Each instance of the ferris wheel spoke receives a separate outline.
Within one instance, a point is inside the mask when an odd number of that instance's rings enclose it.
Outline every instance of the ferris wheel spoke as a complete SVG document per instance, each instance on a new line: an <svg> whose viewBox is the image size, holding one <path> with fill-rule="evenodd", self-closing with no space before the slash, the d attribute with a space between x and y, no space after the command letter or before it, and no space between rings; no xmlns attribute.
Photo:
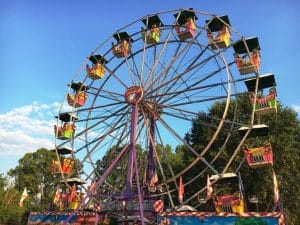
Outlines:
<svg viewBox="0 0 300 225"><path fill-rule="evenodd" d="M129 74L130 80L131 78L131 83L134 85L136 85L135 78L135 74L132 69L130 65L129 64L128 59L126 56L125 61L127 68L127 70Z"/></svg>
<svg viewBox="0 0 300 225"><path fill-rule="evenodd" d="M225 85L226 84L228 84L227 80L226 82L224 81L225 82L221 82L207 85L194 87L186 87L185 89L179 90L178 89L171 92L172 91L168 92L160 93L150 96L147 96L146 100L147 99L155 99L159 98L162 99L165 97L170 96L175 96L183 94L188 94L186 93L192 92L192 95L194 95L195 91L199 91L205 89L204 91L210 88L213 88ZM168 99L172 99L173 98L169 97ZM201 93L200 91L199 93Z"/></svg>
<svg viewBox="0 0 300 225"><path fill-rule="evenodd" d="M124 115L129 113L125 110L127 107L127 105L123 105L124 104L120 105L116 105L116 106L112 108L108 108L108 107L101 109L97 114L97 112L92 106L91 110L95 110L94 111L93 115L89 115L89 117L84 119L80 119L76 120L76 124L77 123L85 121L91 121L97 119L102 119L101 122L102 122L109 119L110 118L112 118L116 116L119 116ZM97 109L99 109L98 107Z"/></svg>
<svg viewBox="0 0 300 225"><path fill-rule="evenodd" d="M115 74L116 69L112 70L107 69L109 70L108 71L110 75L107 79L109 79L109 77L113 77L118 83L126 89L129 87L118 77L119 76Z"/></svg>
<svg viewBox="0 0 300 225"><path fill-rule="evenodd" d="M196 118L189 116L182 113L178 114L168 112L164 112L164 114L172 118L177 119L183 120L191 122L195 122L194 119ZM215 121L219 121L222 119L216 118L215 118L207 116L201 120L200 119L196 121L197 124L200 124L205 126L206 127L210 127L216 129L218 126L214 124L207 121L207 119L215 119ZM224 128L225 133L226 132L229 132L229 130Z"/></svg>
<svg viewBox="0 0 300 225"><path fill-rule="evenodd" d="M187 115L180 113L174 113L168 112L164 112L164 116L165 115L175 118L173 119L178 119L187 121L191 122L193 121L193 117L190 116L189 118Z"/></svg>
<svg viewBox="0 0 300 225"><path fill-rule="evenodd" d="M144 70L145 61L146 49L146 44L147 46L146 39L146 34L143 41L144 41L143 48L143 50L141 62L141 66L139 74L140 75L139 84L140 85L142 85Z"/></svg>
<svg viewBox="0 0 300 225"><path fill-rule="evenodd" d="M138 65L137 67L138 62L135 62L138 60L135 60L135 56L133 54L132 59L132 63L135 70L135 73L134 73L137 80L135 83L137 84L135 85L141 85L142 83L143 76L142 71L143 70L139 71L138 69Z"/></svg>
<svg viewBox="0 0 300 225"><path fill-rule="evenodd" d="M221 83L212 84L201 86L198 88L196 87L195 89L195 86L208 79L216 74L218 72L214 73L213 73L206 76L200 80L194 83L193 83L184 89L179 91L176 91L179 89L175 86L176 87L172 87L176 90L175 91L173 95L171 93L173 92L169 91L168 93L169 97L162 100L161 102L164 103L170 100L170 99L174 99L177 96L183 93L186 94L187 92L194 91L200 88L206 88L206 90L208 90L211 88L221 86L222 86L226 83L220 82ZM203 89L200 93L204 91ZM227 84L229 84L228 81ZM194 95L196 94L195 92ZM228 93L227 94L228 96Z"/></svg>
<svg viewBox="0 0 300 225"><path fill-rule="evenodd" d="M186 50L191 46L189 45L188 45L183 49L180 51L182 44L181 41L175 49L173 53L171 59L169 55L165 60L169 60L170 62L168 66L167 67L163 66L165 64L160 61L159 62L160 65L163 69L159 74L156 80L152 82L152 88L154 88L154 84L157 83L159 83L166 79L168 77L170 69L172 68L172 64L177 60L179 55L183 54L184 51L188 51Z"/></svg>
<svg viewBox="0 0 300 225"><path fill-rule="evenodd" d="M217 128L217 126L207 122L207 119L211 120L220 121L222 120L219 118L214 117L206 115L201 119L201 117L199 117L199 113L197 112L184 109L181 109L177 107L172 107L168 105L164 105L158 104L157 107L164 109L163 111L163 115L166 115L175 119L178 119L187 121L191 122L194 121L195 117L198 116L199 118L199 120L197 120L197 123L201 124L208 127ZM147 110L150 112L153 117L159 117L159 115L152 109L148 107L147 106L147 102L146 104ZM229 132L227 128L226 130L224 127L224 131ZM237 124L240 126L241 126L241 124ZM229 121L227 121L228 124L228 122L232 123Z"/></svg>
<svg viewBox="0 0 300 225"><path fill-rule="evenodd" d="M197 73L197 71L201 68L197 68L199 69L194 72L194 73L187 77L188 78L183 79L183 77L182 77L169 85L166 86L162 92L163 93L172 93L171 89L174 89L175 91L183 88L184 91L181 93L187 98L189 98L185 91L187 91L191 90L194 85L193 84L191 85L189 84L192 79L193 76L198 74ZM179 74L177 73L179 72L175 71L174 70L175 74ZM200 78L200 76L197 77ZM159 98L158 102L160 100Z"/></svg>
<svg viewBox="0 0 300 225"><path fill-rule="evenodd" d="M199 59L206 51L208 49L206 45L206 48L202 49L201 45L199 44L200 51L198 55L194 58L196 59L190 58L192 59L185 59L190 55L191 47L192 47L191 43L195 44L193 43L195 42L191 42L186 46L188 47L185 52L185 54L183 54L180 61L179 62L176 66L177 67L172 66L174 65L173 63L170 69L174 70L173 71L172 75L174 73L178 75L178 73L177 71L181 68L185 66L186 65L181 65L186 61L194 61ZM201 34L199 33L196 35L198 36ZM181 77L180 80L183 80ZM187 81L189 79L188 77Z"/></svg>
<svg viewBox="0 0 300 225"><path fill-rule="evenodd" d="M164 107L165 111L162 113L167 114L167 112L170 116L175 115L182 115L184 120L184 117L187 120L191 120L195 119L195 116L199 117L199 119L202 119L198 116L201 115L199 112L196 112L182 109L178 108L170 107ZM220 118L213 117L211 116L206 115L202 117L204 118L203 119L209 118L210 119L220 120ZM169 109L169 112L165 110L168 109Z"/></svg>
<svg viewBox="0 0 300 225"><path fill-rule="evenodd" d="M110 149L113 147L114 143L116 143L116 147L118 147L121 142L118 141L116 142L113 141L119 136L120 137L123 135L119 135L124 133L125 129L126 126L122 126L123 128L124 129L112 130L112 132L106 134L105 133L106 137L111 136L111 133L116 132L116 133L117 134L110 139L105 141L107 142L103 143L103 140L105 140L105 136L101 137L102 138L97 140L100 141L90 150L88 152L87 157L86 155L83 159L83 161L85 161L93 154L98 150L98 147L101 143L101 148ZM117 132L120 131L120 133ZM86 147L88 147L87 145ZM94 169L96 169L95 167Z"/></svg>
<svg viewBox="0 0 300 225"><path fill-rule="evenodd" d="M155 83L159 83L162 81L160 80L165 80L169 74L169 72L174 62L178 60L178 57L184 53L184 51L187 51L190 47L191 45L189 44L185 46L182 50L180 50L183 44L181 41L177 46L174 51L174 55L173 53L171 59L169 55L168 58L166 53L166 59L164 60L168 60L170 61L168 65L163 67L163 68L162 72L160 72L157 78L160 78L156 81L152 82L152 87ZM164 63L163 63L160 61L159 60L160 66L163 66Z"/></svg>
<svg viewBox="0 0 300 225"><path fill-rule="evenodd" d="M170 69L173 69L174 72L178 74L177 70L182 67L180 65L184 58L185 57L188 55L190 47L191 47L190 43L189 43L184 50L185 50L185 54L183 54L181 62L179 62L179 63L176 67L175 69L173 65L174 64L174 60L172 63L169 67L168 71L170 71ZM190 59L187 61L192 61L192 62L189 66L189 67L195 63L205 52L208 49L203 49L205 50L201 50L201 52L194 58L196 59ZM173 82L175 82L179 80L177 77ZM167 89L167 85L165 88L165 93ZM174 76L172 72L171 75L172 76ZM162 80L165 81L165 80L166 79ZM169 72L168 74L170 74Z"/></svg>
<svg viewBox="0 0 300 225"><path fill-rule="evenodd" d="M83 113L88 112L92 110L102 109L105 108L114 106L123 105L124 102L113 102L111 103L103 104L95 106L94 105L90 107L86 108L77 109L76 112L79 113Z"/></svg>
<svg viewBox="0 0 300 225"><path fill-rule="evenodd" d="M187 115L181 114L177 114L166 112L164 112L164 114L172 118L177 119L183 120L191 122L194 122L198 124L200 124L206 127L208 127L216 129L218 128L218 125L212 123L207 121L208 119L212 119L216 121L222 121L220 120L222 119L208 116L206 116L201 120L199 119L195 122L194 119L196 118L190 117L190 119ZM223 127L223 132L229 133L232 130L224 128ZM232 123L228 121L227 121L227 123Z"/></svg>
<svg viewBox="0 0 300 225"><path fill-rule="evenodd" d="M95 120L92 118L98 119L99 117L99 119L103 118L104 120L107 116L106 117L104 113L110 113L113 115L122 115L123 110L127 107L126 105L124 106L125 105L121 102L117 102L115 103L111 103L103 105L93 106L92 106L88 108L79 109L75 112L79 114L79 118L85 118L83 119L78 119L77 118L76 123L79 123L85 121L89 121ZM90 116L89 114L92 110L94 111L93 116ZM95 115L97 111L98 109L100 115ZM112 115L107 115L110 116Z"/></svg>
<svg viewBox="0 0 300 225"><path fill-rule="evenodd" d="M181 78L179 79L183 81L182 82L186 85L188 84ZM163 93L167 93L167 91L166 90L162 90ZM188 97L184 92L183 94L188 98ZM157 89L156 93L156 95L158 91ZM163 67L163 66L162 65L162 67ZM176 71L175 72L176 74ZM167 86L166 87L167 89ZM159 99L158 100L159 102Z"/></svg>
<svg viewBox="0 0 300 225"><path fill-rule="evenodd" d="M97 120L101 119L103 122L107 120L109 118L123 116L128 115L128 113L124 112L120 113L122 112L118 113L117 113L112 116L111 115L97 116L96 115L87 119L82 119L79 121L77 122L83 122L88 121Z"/></svg>
<svg viewBox="0 0 300 225"><path fill-rule="evenodd" d="M120 126L117 125L120 124L123 126L124 126L124 122L126 122L126 114L128 117L128 113L126 113L121 116L113 118L108 118L104 120L102 124L104 125L102 127L98 127L97 129L102 131L108 129L109 130L111 130L115 132L119 129ZM111 136L110 133L109 135ZM116 127L117 129L115 129ZM102 133L104 132L100 132Z"/></svg>
<svg viewBox="0 0 300 225"><path fill-rule="evenodd" d="M174 63L191 47L191 42L184 47L184 48L180 50L181 46L181 44L179 44L172 55L169 60L169 63L156 77L148 86L144 85L146 92L149 92L149 90L160 89L156 87L156 86L166 79L168 74L169 74L169 71Z"/></svg>
<svg viewBox="0 0 300 225"><path fill-rule="evenodd" d="M144 111L142 111L143 118L144 120L144 124L146 128L147 135L151 144L153 147L153 149L154 155L159 166L160 171L164 182L166 181L166 179L162 165L158 154L157 153L154 141L152 137L148 120L146 118ZM172 206L173 208L174 206L174 204L172 198L170 194L168 194L169 199ZM167 190L169 190L169 187L166 185Z"/></svg>
<svg viewBox="0 0 300 225"><path fill-rule="evenodd" d="M159 120L162 125L177 139L189 150L197 157L206 165L215 173L218 174L220 173L206 161L204 157L200 156L200 154L189 145L184 139L180 137L180 135L176 132L160 117Z"/></svg>
<svg viewBox="0 0 300 225"><path fill-rule="evenodd" d="M102 132L100 136L99 135L95 137L91 138L89 138L88 143L90 144L86 144L77 149L77 152L79 152L84 148L85 148L89 151L87 152L92 152L97 150L97 146L100 144L103 144L100 146L106 147L104 146L108 144L112 141L110 140L115 140L112 138L113 139L109 139L107 138L112 136L110 135L119 130L124 124L121 123L120 125L113 128L109 128L107 125L107 130L106 132ZM94 130L95 134L98 133L96 129L95 132ZM108 139L105 139L105 142L103 142L105 137L106 138Z"/></svg>
<svg viewBox="0 0 300 225"><path fill-rule="evenodd" d="M185 93L182 95L178 95L172 99L168 99L168 102L167 102L167 98L164 103L169 103L167 104L172 105L173 105L177 103L182 103L186 102L193 103L193 101L196 101L200 99L203 100L209 98L216 97L214 96L208 96L207 93L203 93L206 91L210 91L211 89L212 88L208 88L197 92L189 93ZM207 95L204 95L205 94Z"/></svg>
<svg viewBox="0 0 300 225"><path fill-rule="evenodd" d="M168 160L166 160L169 171L170 171L171 177L175 177L175 174L171 164L170 165L170 160L166 151L165 146L166 146L162 138L162 136L159 129L158 128L156 124L155 125L155 126L158 138L159 138L159 142L160 142L163 149L163 157L164 157ZM176 187L178 186L176 181L174 181L175 188ZM171 190L167 190L168 192Z"/></svg>
<svg viewBox="0 0 300 225"><path fill-rule="evenodd" d="M209 74L201 76L198 77L202 79L198 79L196 82L192 83L188 86L187 86L183 89L183 93L187 92L185 91L193 90L193 86L194 87L211 78L219 73L222 69L222 68L219 69ZM170 89L172 88L176 89L175 90L175 91L179 89L181 87L177 87L174 82L173 85L169 88L167 92L164 93L172 93ZM211 84L209 85L205 85L206 88L209 88L217 85L214 84ZM172 96L169 97L169 99L176 97L179 93L177 93ZM221 81L220 85L224 84ZM168 100L167 98L164 102ZM191 79L190 76L189 79ZM228 83L229 82L225 83L228 84Z"/></svg>
<svg viewBox="0 0 300 225"><path fill-rule="evenodd" d="M214 163L220 156L224 150L229 140L229 138L231 134L231 131L227 136L223 144L217 153L214 157L209 163L213 165ZM207 167L206 167L199 173L197 175L186 182L185 185L189 185L195 181L199 178L204 176L209 168ZM187 200L186 200L184 204L191 201L193 199L199 194L205 190L206 189L200 189L194 197L190 198ZM171 192L178 190L176 189L178 188L171 190ZM173 178L175 176L174 174Z"/></svg>
<svg viewBox="0 0 300 225"><path fill-rule="evenodd" d="M177 88L173 91L164 92L146 97L146 99L151 99L162 98L166 96L173 96L168 98L170 99L174 96L176 96L185 93L197 91L203 89L211 88L222 87L229 84L229 82L227 81L221 81L223 82L218 82L201 86L195 86L199 84L200 83L195 83L181 90L177 90L179 89ZM248 78L242 78L234 80L235 85L236 84L240 82L244 82L246 80L251 78L246 77ZM243 94L245 92L242 92L235 95ZM254 76L253 78L255 78Z"/></svg>
<svg viewBox="0 0 300 225"><path fill-rule="evenodd" d="M151 79L154 74L155 68L157 67L158 63L164 52L166 50L167 44L170 38L171 38L172 30L170 30L165 41L164 42L162 47L158 55L154 60L154 62L152 68L145 81L143 86L146 87L147 87L148 83Z"/></svg>
<svg viewBox="0 0 300 225"><path fill-rule="evenodd" d="M170 107L174 107L186 105L195 103L208 102L218 100L225 99L229 96L228 95L224 95L222 96L212 97L204 99L190 101L188 102L184 102L175 104L171 104Z"/></svg>
<svg viewBox="0 0 300 225"><path fill-rule="evenodd" d="M183 49L179 52L180 49L182 45L182 41L181 43L180 41L177 47L174 52L173 57L169 60L170 62L168 66L164 69L162 71L158 76L159 79L157 79L152 82L152 86L154 86L158 83L159 84L161 80L164 81L167 77L169 73L170 75L169 71L173 66L173 65L179 58L180 57L182 58L179 63L178 62L177 68L179 68L181 63L183 62L185 57L187 56L190 49L193 43L194 42L188 42ZM199 58L204 52L203 50L199 55ZM200 33L198 33L196 37L200 35ZM155 89L154 87L153 89Z"/></svg>
<svg viewBox="0 0 300 225"><path fill-rule="evenodd" d="M99 120L94 124L91 125L87 127L82 131L74 136L74 138L79 138L84 134L86 134L87 130L91 130L96 129L97 126L99 126L99 124L102 124L109 119L111 119L114 115L118 114L119 111L122 111L126 109L127 107L128 106L124 106L120 108L115 110L115 112L105 116L100 120ZM88 118L84 120L83 119L79 121L75 121L78 123L79 122L86 121L90 121L92 120ZM126 114L127 113L122 114L117 116L123 118Z"/></svg>
<svg viewBox="0 0 300 225"><path fill-rule="evenodd" d="M157 80L159 80L164 76L161 76L165 73L161 72L160 73L155 80L149 78L154 76L154 72L162 56L163 51L166 51L167 45L169 42L169 38L171 37L172 31L173 30L170 30L167 38L164 42L163 46L158 56L155 60L150 73L149 74L148 79L147 77L145 84L144 82L144 87L147 89L152 89L152 84L157 82ZM182 44L179 44L172 57L170 57L171 60L170 65L172 65L172 60L173 62L173 63L178 59L181 54L177 54L179 49L180 49L181 45ZM190 42L184 49L189 47L191 46ZM148 85L151 79L152 80L151 84ZM182 49L181 53L184 52ZM167 67L168 69L168 66Z"/></svg>
<svg viewBox="0 0 300 225"><path fill-rule="evenodd" d="M100 97L104 99L105 100L110 100L121 103L127 103L124 101L124 97L123 95L123 99L116 98L116 97L111 95L109 96L101 94L98 94L98 97ZM111 104L111 103L112 102L108 103Z"/></svg>
<svg viewBox="0 0 300 225"><path fill-rule="evenodd" d="M155 89L160 89L168 85L170 85L173 83L177 83L178 80L186 74L187 74L194 69L204 64L208 61L215 57L215 56L219 54L217 53L213 55L206 58L195 65L194 65L200 57L201 56L196 57L196 59L191 63L190 64L185 70L172 78L171 79L164 82L155 87ZM211 73L204 78L200 79L199 81L194 83L195 86L198 83L202 82L212 76L219 72L219 70L216 71L212 73ZM146 96L147 98L147 95L150 93L147 93Z"/></svg>
<svg viewBox="0 0 300 225"><path fill-rule="evenodd" d="M122 94L115 92L111 90L100 89L100 93L96 93L87 92L88 94L92 94L92 95L101 97L105 97L118 102L124 102L124 94ZM99 88L89 86L91 87L88 88L95 90L97 90L99 92ZM123 101L119 99L119 98L123 98ZM100 94L101 93L103 94ZM107 95L104 95L105 94Z"/></svg>
<svg viewBox="0 0 300 225"><path fill-rule="evenodd" d="M99 136L95 138L93 139L95 140L89 140L89 142L87 144L82 146L81 148L77 149L77 153L78 152L83 149L93 144L94 144L93 149L93 151L100 145L105 138L109 136L114 132L115 132L121 128L124 127L127 122L128 121L122 122L124 120L125 116L118 118L118 120L113 123L115 124L111 125L107 125L107 126L109 129L105 132ZM113 138L114 140L114 137Z"/></svg>
<svg viewBox="0 0 300 225"><path fill-rule="evenodd" d="M112 149L113 146L115 150L116 149L119 148L121 143L124 138L123 136L128 126L128 122L124 127L123 125L123 129L120 129L120 133L118 133L117 132L116 137L120 137L118 138L120 139L115 142L114 143L113 139L107 142L108 143L103 143L101 146L102 150L104 148L108 149ZM99 172L98 172L96 167L92 164L93 170L90 174L90 176L95 173L99 174L98 175L99 178L100 176ZM93 152L91 151L88 152L89 156L90 155L96 151L94 150ZM87 157L86 156L83 160L83 161L86 160ZM129 135L129 130L128 132L127 130L128 134L126 135ZM114 152L113 150L112 155Z"/></svg>

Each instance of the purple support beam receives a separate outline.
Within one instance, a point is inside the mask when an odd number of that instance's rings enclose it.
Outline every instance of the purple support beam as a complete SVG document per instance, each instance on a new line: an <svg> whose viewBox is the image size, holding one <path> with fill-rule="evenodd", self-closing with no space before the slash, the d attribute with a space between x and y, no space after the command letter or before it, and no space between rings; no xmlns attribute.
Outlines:
<svg viewBox="0 0 300 225"><path fill-rule="evenodd" d="M137 184L138 196L138 200L140 212L141 221L142 225L144 225L144 219L143 202L143 198L142 194L141 189L139 178L139 172L136 154L136 149L137 148L133 147L133 152L134 152L133 156L135 168L135 175Z"/></svg>
<svg viewBox="0 0 300 225"><path fill-rule="evenodd" d="M63 225L65 225L69 222L73 215L77 213L79 211L79 207L85 203L86 199L90 197L91 193L94 193L95 189L103 184L106 178L119 161L127 149L129 145L127 144L121 151L111 164L105 171L98 181L96 183L94 187L86 193L86 196L82 199L80 204L78 206L68 217L66 221L64 221Z"/></svg>
<svg viewBox="0 0 300 225"><path fill-rule="evenodd" d="M153 119L151 119L150 124L150 135L153 141L152 143L151 140L149 144L149 148L148 163L149 161L148 168L148 173L147 179L148 177L148 182L150 182L153 176L155 169L154 151L154 147L153 145L155 138L155 124Z"/></svg>
<svg viewBox="0 0 300 225"><path fill-rule="evenodd" d="M126 188L126 192L129 196L131 194L132 184L133 175L134 157L134 153L133 149L135 149L136 137L136 130L138 117L138 113L137 104L134 104L132 108L131 119L131 130L130 143L130 147L128 155L128 168L127 173Z"/></svg>
<svg viewBox="0 0 300 225"><path fill-rule="evenodd" d="M143 203L143 199L139 178L139 172L138 163L136 155L136 134L138 118L138 105L139 104L135 103L132 108L132 112L131 116L132 121L131 126L131 132L130 145L129 156L133 158L128 159L130 164L132 161L132 166L135 166L134 167L138 193L138 200L140 212L141 221L142 225L144 225L144 218ZM133 167L132 168L128 168L128 174L131 176L127 177L127 181L128 185L132 184L133 172ZM131 191L131 185L130 187L130 193ZM129 189L126 190L129 191ZM132 160L131 162L129 161Z"/></svg>
<svg viewBox="0 0 300 225"><path fill-rule="evenodd" d="M99 220L99 216L97 212L96 213L95 218L96 216L94 225L98 225Z"/></svg>

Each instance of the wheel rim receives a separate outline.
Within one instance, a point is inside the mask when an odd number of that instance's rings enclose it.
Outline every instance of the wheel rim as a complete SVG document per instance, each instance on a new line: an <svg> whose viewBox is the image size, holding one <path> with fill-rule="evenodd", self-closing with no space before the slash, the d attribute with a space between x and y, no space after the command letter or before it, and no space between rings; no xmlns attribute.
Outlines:
<svg viewBox="0 0 300 225"><path fill-rule="evenodd" d="M114 38L109 38L94 51L93 55L99 53L109 60L106 66L107 72L103 79L94 81L87 77L85 71L81 68L73 80L83 81L88 88L89 99L83 108L68 108L65 101L60 108L60 112L68 110L77 115L78 119L76 123L78 130L73 139L64 142L56 141L56 147L69 145L77 151L72 157L79 159L85 170L83 175L85 179L91 180L100 175L95 163L108 149L117 148L130 143L130 136L133 130L130 126L133 104L138 104L137 127L133 129L136 133L136 141L143 149L148 151L156 145L165 146L171 140L173 148L176 144L184 144L194 155L195 159L189 166L179 172L174 173L173 169L169 168L171 176L165 177L164 172L160 170L160 176L162 180L160 184L165 186L172 182L176 182L177 178L183 175L197 163L201 161L214 173L219 173L214 168L213 163L205 161L205 156L218 136L226 120L231 99L239 93L235 86L239 81L232 76L231 69L234 60L227 62L228 53L222 49L212 50L207 45L205 30L205 26L198 26L195 37L185 41L180 41L174 31L173 23L161 26L162 34L161 41L156 44L146 44L140 36L140 31L131 33L133 41L130 56L123 58L117 58L113 56L107 43ZM191 122L196 118L201 110L205 111L208 106L219 100L226 100L225 111L217 118L212 118L219 121L208 143L200 150L196 150L182 138ZM142 92L140 99L129 98L129 89L138 86ZM135 30L143 18L125 27L129 30ZM152 155L159 161L159 157L154 149ZM208 13L196 12L201 15L212 17ZM175 11L169 11L158 15L168 15ZM236 36L241 37L236 31L232 29ZM211 126L205 120L202 121L207 126ZM159 172L159 162L155 170ZM178 129L178 124L183 127ZM235 120L230 123L235 124Z"/></svg>

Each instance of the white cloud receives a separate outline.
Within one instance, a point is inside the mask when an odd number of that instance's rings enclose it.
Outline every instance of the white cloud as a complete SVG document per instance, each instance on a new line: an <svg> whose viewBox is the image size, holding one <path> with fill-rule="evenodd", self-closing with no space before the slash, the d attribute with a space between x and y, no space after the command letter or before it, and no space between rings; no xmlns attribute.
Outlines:
<svg viewBox="0 0 300 225"><path fill-rule="evenodd" d="M48 149L52 149L53 147L53 141L50 140L50 138L36 138L28 135L24 132L20 130L14 131L9 131L1 129L0 130L0 155L23 155L28 152L32 152L42 147L44 147Z"/></svg>
<svg viewBox="0 0 300 225"><path fill-rule="evenodd" d="M40 104L37 102L33 102L33 104L20 107L3 114L0 114L0 155L18 155L20 156L28 152L34 151L42 147L50 149L54 148L54 138L53 125L57 121L53 118L57 113L59 105L57 102L48 105L44 104Z"/></svg>

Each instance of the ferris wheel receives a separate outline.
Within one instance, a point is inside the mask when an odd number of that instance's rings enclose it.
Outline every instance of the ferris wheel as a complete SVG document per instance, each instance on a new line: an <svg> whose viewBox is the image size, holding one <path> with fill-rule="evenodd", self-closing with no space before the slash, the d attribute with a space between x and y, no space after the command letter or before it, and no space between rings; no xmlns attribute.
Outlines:
<svg viewBox="0 0 300 225"><path fill-rule="evenodd" d="M265 126L253 127L255 118L276 112L276 100L275 79L273 74L259 75L260 59L258 38L244 38L232 25L227 15L220 16L191 9L181 9L148 15L139 19L116 31L88 55L77 73L71 81L59 111L55 128L55 148L58 159L53 161L52 172L61 175L63 184L72 191L77 191L69 206L63 206L75 211L86 208L91 208L101 211L110 210L122 216L125 209L134 212L126 216L139 216L142 224L152 219L153 205L156 213L162 210L163 201L168 203L168 207L173 208L195 202L206 188L195 189L199 180L211 175L211 181L216 182L220 177L233 179L237 177L228 171L248 135L255 130L264 130ZM249 104L253 106L251 121L247 126L241 122L241 114L238 110L237 97L246 92L252 93ZM194 122L201 124L203 130L209 130L205 134L203 145L195 147L184 137ZM183 168L174 168L169 152L174 151L177 146L181 146L191 157L191 163ZM256 152L266 149L271 154L270 144L263 149L257 150L246 149L247 153L246 159L250 166L272 164L271 155L268 162ZM240 143L228 152L230 141L240 127ZM184 189L194 191L189 199L177 199L177 192L182 195L182 178L184 182ZM196 165L202 165L203 170L190 180L184 179ZM259 91L270 87L270 94L265 97L259 96ZM217 113L209 112L212 106L218 106L223 110ZM221 170L217 167L220 159L227 162ZM212 158L208 156L212 149L218 153ZM117 182L118 186L111 184L112 179ZM219 150L214 149L217 140ZM217 210L222 211L221 207L217 206ZM236 210L243 210L241 205Z"/></svg>

